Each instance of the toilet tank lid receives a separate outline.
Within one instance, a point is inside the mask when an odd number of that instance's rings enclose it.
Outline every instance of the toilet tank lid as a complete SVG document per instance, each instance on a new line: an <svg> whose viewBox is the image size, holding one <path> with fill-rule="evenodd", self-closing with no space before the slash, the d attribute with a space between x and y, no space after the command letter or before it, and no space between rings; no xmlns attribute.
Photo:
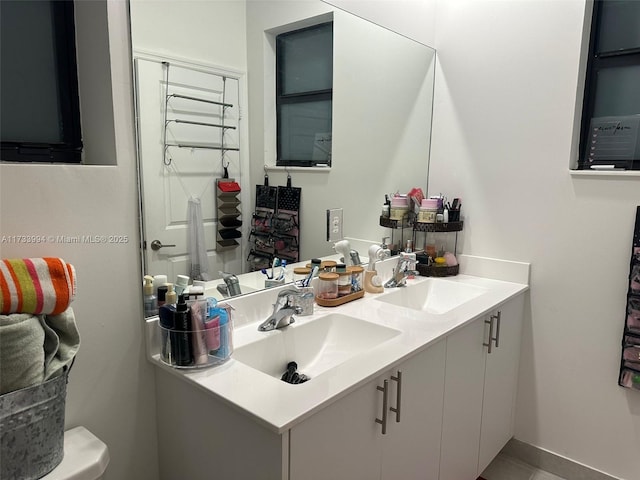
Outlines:
<svg viewBox="0 0 640 480"><path fill-rule="evenodd" d="M61 463L51 472L42 478L42 480L98 480L104 473L110 460L107 446L87 429L81 426L65 431L64 438L64 457Z"/></svg>

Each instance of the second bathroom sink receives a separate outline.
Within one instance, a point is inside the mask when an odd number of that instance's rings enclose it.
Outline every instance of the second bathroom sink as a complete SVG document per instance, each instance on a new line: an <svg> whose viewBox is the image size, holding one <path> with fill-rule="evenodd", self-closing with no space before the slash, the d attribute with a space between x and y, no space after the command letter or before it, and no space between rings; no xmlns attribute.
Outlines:
<svg viewBox="0 0 640 480"><path fill-rule="evenodd" d="M376 297L375 300L398 306L435 314L443 314L485 293L486 289L476 286L454 281L437 278L428 278L422 282L404 287L395 288L390 292Z"/></svg>

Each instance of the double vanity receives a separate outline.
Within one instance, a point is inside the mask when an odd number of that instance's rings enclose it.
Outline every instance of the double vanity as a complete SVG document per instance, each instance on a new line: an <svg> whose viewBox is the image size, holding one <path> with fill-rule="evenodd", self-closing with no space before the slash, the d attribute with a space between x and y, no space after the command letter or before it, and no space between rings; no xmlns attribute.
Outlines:
<svg viewBox="0 0 640 480"><path fill-rule="evenodd" d="M389 289L334 308L315 306L313 315L296 317L292 325L265 333L256 327L269 317L280 288L265 290L229 300L234 308L233 356L223 366L199 370L179 370L161 363L157 349L157 318L147 320L149 358L156 366L159 453L161 478L258 480L377 479L475 480L513 434L513 419L525 295L527 289L529 264L461 256L461 275L445 278L416 277L404 287ZM296 361L299 372L311 378L303 384L289 384L280 379L290 361ZM388 276L396 262L395 258L378 263L379 275Z"/></svg>

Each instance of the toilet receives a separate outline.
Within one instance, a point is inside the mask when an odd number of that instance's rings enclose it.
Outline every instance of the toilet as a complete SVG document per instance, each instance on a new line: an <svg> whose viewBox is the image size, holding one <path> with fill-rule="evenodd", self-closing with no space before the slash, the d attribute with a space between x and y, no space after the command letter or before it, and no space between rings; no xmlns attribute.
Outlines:
<svg viewBox="0 0 640 480"><path fill-rule="evenodd" d="M53 470L42 478L42 480L100 480L104 478L105 471L109 462L109 454L107 446L84 427L80 426L64 432L64 457L60 464Z"/></svg>

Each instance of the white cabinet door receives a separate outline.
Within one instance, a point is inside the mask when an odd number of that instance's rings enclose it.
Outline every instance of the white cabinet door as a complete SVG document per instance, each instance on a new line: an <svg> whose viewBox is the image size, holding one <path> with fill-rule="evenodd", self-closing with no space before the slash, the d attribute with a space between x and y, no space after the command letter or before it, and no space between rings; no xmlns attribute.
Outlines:
<svg viewBox="0 0 640 480"><path fill-rule="evenodd" d="M381 418L382 400L382 393L377 390L377 385L382 385L382 380L369 383L332 404L290 430L290 480L375 480L380 478L380 464L381 442L380 425L375 423L376 417Z"/></svg>
<svg viewBox="0 0 640 480"><path fill-rule="evenodd" d="M522 326L524 295L519 295L488 315L473 322L447 338L447 347L440 480L475 479L496 456L513 434L513 422ZM500 311L500 324L495 320L491 336L489 323L492 316L497 316ZM490 336L497 337L497 342L491 339L491 354L486 345Z"/></svg>
<svg viewBox="0 0 640 480"><path fill-rule="evenodd" d="M396 378L401 371L401 389L400 422L396 422L397 417L395 412L390 411L387 434L383 438L382 465L382 480L434 480L438 479L442 420L445 357L446 341L441 341L409 359L389 374ZM391 381L389 403L391 408L397 408L398 381Z"/></svg>
<svg viewBox="0 0 640 480"><path fill-rule="evenodd" d="M436 480L438 476L444 378L445 342L441 341L369 383L317 413L290 430L290 480L378 480L417 479ZM387 420L386 433L382 435L382 427L375 419L382 419L383 394L379 389L387 380ZM399 405L400 421L396 422ZM400 383L393 378L401 378Z"/></svg>
<svg viewBox="0 0 640 480"><path fill-rule="evenodd" d="M446 365L440 471L440 480L472 480L477 477L478 449L480 438L486 350L482 342L489 334L482 317L449 336L446 342Z"/></svg>
<svg viewBox="0 0 640 480"><path fill-rule="evenodd" d="M495 457L513 435L515 398L517 389L518 371L520 352L524 296L520 295L499 308L500 316L500 326L498 334L498 345L493 345L491 354L487 354L483 407L482 424L478 472L481 473Z"/></svg>

